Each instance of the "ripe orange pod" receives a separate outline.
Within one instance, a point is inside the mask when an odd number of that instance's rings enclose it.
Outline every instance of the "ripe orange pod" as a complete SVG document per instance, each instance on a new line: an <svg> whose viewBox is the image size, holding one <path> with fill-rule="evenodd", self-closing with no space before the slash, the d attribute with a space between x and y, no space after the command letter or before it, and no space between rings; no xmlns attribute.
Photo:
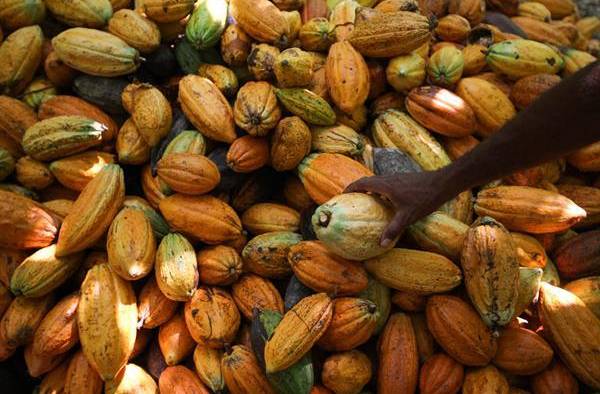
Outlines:
<svg viewBox="0 0 600 394"><path fill-rule="evenodd" d="M220 173L215 163L206 157L198 154L186 153L169 153L160 160L157 165L157 172L159 177L172 189L177 192L181 193L194 195L207 193L214 189L220 182Z"/></svg>
<svg viewBox="0 0 600 394"><path fill-rule="evenodd" d="M377 323L377 308L376 304L368 300L360 298L343 297L334 299L333 306L332 320L324 334L318 341L318 345L329 351L344 351L353 349L363 344L369 340L374 333Z"/></svg>
<svg viewBox="0 0 600 394"><path fill-rule="evenodd" d="M493 363L500 368L510 373L517 375L531 375L539 372L546 368L552 360L554 352L548 343L540 336L534 332L523 328L506 328L502 332L497 342L498 348L493 360Z"/></svg>
<svg viewBox="0 0 600 394"><path fill-rule="evenodd" d="M444 353L439 353L432 356L422 365L419 378L419 389L422 394L453 394L457 393L462 385L464 377L464 367L459 363Z"/></svg>
<svg viewBox="0 0 600 394"><path fill-rule="evenodd" d="M194 372L182 365L172 366L167 368L161 373L158 384L160 393L163 394L184 394L188 393L201 394L209 394L210 392L200 380Z"/></svg>
<svg viewBox="0 0 600 394"><path fill-rule="evenodd" d="M269 160L269 145L268 140L264 138L247 135L236 139L231 145L227 153L227 165L236 172L245 173L254 171L266 165Z"/></svg>
<svg viewBox="0 0 600 394"><path fill-rule="evenodd" d="M195 346L195 343L188 330L183 313L177 313L168 321L159 327L158 342L165 361L167 365L172 366L178 364L186 358L193 350Z"/></svg>
<svg viewBox="0 0 600 394"><path fill-rule="evenodd" d="M397 313L391 315L381 334L378 346L379 350L379 364L377 386L378 384L378 392L384 394L390 393L405 394L414 393L417 386L419 367L419 361L416 340L411 320L409 316L403 313Z"/></svg>

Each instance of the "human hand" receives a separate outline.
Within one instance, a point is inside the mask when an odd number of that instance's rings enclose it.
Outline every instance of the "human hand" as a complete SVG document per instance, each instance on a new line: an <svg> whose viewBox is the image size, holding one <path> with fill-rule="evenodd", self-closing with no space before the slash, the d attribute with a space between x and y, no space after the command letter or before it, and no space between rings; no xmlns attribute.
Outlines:
<svg viewBox="0 0 600 394"><path fill-rule="evenodd" d="M386 247L403 232L406 227L437 209L444 203L454 197L446 192L446 188L442 187L443 176L438 172L416 172L382 176L374 176L362 178L349 185L344 192L369 192L380 195L390 201L396 210L395 215L382 234L380 241L381 246Z"/></svg>

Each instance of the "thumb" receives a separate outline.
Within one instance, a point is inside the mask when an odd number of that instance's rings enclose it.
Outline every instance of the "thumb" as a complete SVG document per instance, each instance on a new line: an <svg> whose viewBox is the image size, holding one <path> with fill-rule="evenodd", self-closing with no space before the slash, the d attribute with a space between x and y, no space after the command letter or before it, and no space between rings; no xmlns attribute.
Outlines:
<svg viewBox="0 0 600 394"><path fill-rule="evenodd" d="M388 225L384 231L381 237L380 244L383 247L388 247L395 240L401 235L405 228L408 224L408 217L403 213L397 212L392 220Z"/></svg>

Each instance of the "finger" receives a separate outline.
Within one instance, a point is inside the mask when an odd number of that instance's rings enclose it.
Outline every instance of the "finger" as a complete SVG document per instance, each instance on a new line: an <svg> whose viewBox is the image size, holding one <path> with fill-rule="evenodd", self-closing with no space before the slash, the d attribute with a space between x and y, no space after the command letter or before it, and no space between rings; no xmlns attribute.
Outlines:
<svg viewBox="0 0 600 394"><path fill-rule="evenodd" d="M387 195L388 191L387 183L381 181L378 176L371 176L362 178L350 184L344 191L345 193L356 192L370 192L379 194L383 195Z"/></svg>
<svg viewBox="0 0 600 394"><path fill-rule="evenodd" d="M380 240L380 245L383 247L387 247L399 237L404 230L408 223L406 215L402 213L398 212L391 221L386 228L383 233Z"/></svg>

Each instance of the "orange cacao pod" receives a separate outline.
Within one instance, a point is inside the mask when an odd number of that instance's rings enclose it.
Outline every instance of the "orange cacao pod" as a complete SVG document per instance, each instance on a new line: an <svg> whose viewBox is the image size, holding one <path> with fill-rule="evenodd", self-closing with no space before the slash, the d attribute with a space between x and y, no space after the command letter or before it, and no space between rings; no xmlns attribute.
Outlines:
<svg viewBox="0 0 600 394"><path fill-rule="evenodd" d="M240 311L247 319L252 320L253 310L254 308L271 310L283 313L283 300L277 289L272 282L265 278L252 274L246 274L232 285L232 295L234 300Z"/></svg>
<svg viewBox="0 0 600 394"><path fill-rule="evenodd" d="M366 272L362 266L358 263L341 258L330 252L326 248L320 241L304 241L290 247L288 257L288 261L298 280L315 291L341 295L356 294L366 289L368 282Z"/></svg>
<svg viewBox="0 0 600 394"><path fill-rule="evenodd" d="M197 252L197 257L199 276L200 282L209 285L218 285L225 286L236 282L242 271L242 262L238 252L230 246L219 245L212 247L205 248Z"/></svg>
<svg viewBox="0 0 600 394"><path fill-rule="evenodd" d="M416 389L418 381L419 363L416 340L411 320L408 315L401 313L391 315L381 334L378 345L379 361L378 377L377 382L378 392L383 394L392 393L414 393Z"/></svg>
<svg viewBox="0 0 600 394"><path fill-rule="evenodd" d="M344 112L350 113L366 101L369 91L369 71L366 63L361 54L356 51L347 41L344 41L333 44L329 51L326 64L326 73L330 96L335 104Z"/></svg>
<svg viewBox="0 0 600 394"><path fill-rule="evenodd" d="M158 343L165 361L168 366L172 366L181 363L194 349L196 343L188 330L183 313L177 313L167 322L160 326L158 334Z"/></svg>
<svg viewBox="0 0 600 394"><path fill-rule="evenodd" d="M238 138L231 144L227 153L227 165L236 172L245 173L254 171L266 165L269 160L269 145L267 139L258 137L253 137L248 135Z"/></svg>
<svg viewBox="0 0 600 394"><path fill-rule="evenodd" d="M450 137L464 137L473 133L477 127L477 122L475 114L469 105L462 99L450 91L436 86L425 86L411 90L405 101L406 108L413 118L427 128L431 130Z"/></svg>
<svg viewBox="0 0 600 394"><path fill-rule="evenodd" d="M377 323L377 306L372 302L366 299L346 297L336 298L333 302L333 307L332 320L324 334L317 343L323 348L329 351L344 351L351 350L367 342L373 334Z"/></svg>
<svg viewBox="0 0 600 394"><path fill-rule="evenodd" d="M497 368L490 364L490 365L484 367L469 369L465 374L465 378L463 384L462 393L467 394L490 393L509 394L509 384L506 378Z"/></svg>
<svg viewBox="0 0 600 394"><path fill-rule="evenodd" d="M185 304L185 319L190 333L195 341L209 346L213 348L221 348L227 344L233 343L240 324L240 314L232 297L226 292L220 288L206 287L200 287L194 294L191 300Z"/></svg>
<svg viewBox="0 0 600 394"><path fill-rule="evenodd" d="M482 366L490 362L495 354L497 345L491 331L486 325L471 305L457 297L442 295L434 295L429 298L426 309L427 325L434 338L447 353L462 364L470 366Z"/></svg>
<svg viewBox="0 0 600 394"><path fill-rule="evenodd" d="M157 165L157 174L173 191L191 195L208 193L218 185L220 181L220 173L215 163L203 155L188 153L169 153L160 160Z"/></svg>
<svg viewBox="0 0 600 394"><path fill-rule="evenodd" d="M459 363L444 353L438 353L427 359L421 368L419 379L419 389L421 394L453 394L457 393L462 385L464 377L464 367Z"/></svg>
<svg viewBox="0 0 600 394"><path fill-rule="evenodd" d="M502 331L497 342L498 346L496 354L493 359L493 363L500 368L510 373L517 375L531 375L540 372L546 368L552 360L553 355L553 351L549 344L540 336L534 332L524 328L507 328Z"/></svg>
<svg viewBox="0 0 600 394"><path fill-rule="evenodd" d="M546 369L532 378L531 386L534 394L575 394L579 393L579 385L576 379L570 371L559 360L554 360Z"/></svg>
<svg viewBox="0 0 600 394"><path fill-rule="evenodd" d="M203 384L195 373L186 367L181 365L171 366L162 371L158 383L159 390L161 394L184 394L188 393L201 394L209 394L210 392Z"/></svg>

